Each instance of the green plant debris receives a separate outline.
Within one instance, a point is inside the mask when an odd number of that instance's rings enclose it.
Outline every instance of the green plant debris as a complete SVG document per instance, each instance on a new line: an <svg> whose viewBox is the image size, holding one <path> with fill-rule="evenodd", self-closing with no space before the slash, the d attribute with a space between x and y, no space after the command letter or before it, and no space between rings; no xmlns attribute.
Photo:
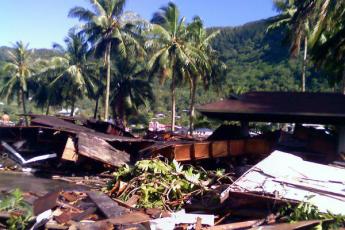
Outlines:
<svg viewBox="0 0 345 230"><path fill-rule="evenodd" d="M16 189L4 197L0 202L0 211L4 211L9 213L10 214L10 218L6 221L7 227L10 229L26 229L26 228L33 217L33 213L31 205L26 202L23 197L21 190L17 189Z"/></svg>
<svg viewBox="0 0 345 230"><path fill-rule="evenodd" d="M299 221L312 220L322 220L321 224L313 228L314 229L322 230L333 229L338 229L345 226L345 216L340 215L336 215L330 212L324 213L320 212L318 208L314 205L308 202L302 202L295 207L294 207L289 204L281 208L278 214L284 219L291 223Z"/></svg>
<svg viewBox="0 0 345 230"><path fill-rule="evenodd" d="M215 171L207 171L194 167L190 165L186 166L181 165L175 160L170 163L157 159L150 160L143 160L139 161L132 167L126 165L120 168L113 174L114 178L109 182L108 186L105 190L111 196L126 202L135 195L139 197L135 206L138 208L162 208L171 211L182 209L183 204L193 196L202 195L210 191L209 187L214 184L219 183L222 179L229 180L226 175L222 174L223 171L219 170Z"/></svg>

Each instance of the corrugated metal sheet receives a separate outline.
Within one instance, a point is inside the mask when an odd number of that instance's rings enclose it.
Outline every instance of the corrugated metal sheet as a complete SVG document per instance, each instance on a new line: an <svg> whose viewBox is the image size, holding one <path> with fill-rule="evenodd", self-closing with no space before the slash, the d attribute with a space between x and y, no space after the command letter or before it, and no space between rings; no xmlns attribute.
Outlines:
<svg viewBox="0 0 345 230"><path fill-rule="evenodd" d="M328 210L336 214L345 214L345 169L338 168L320 164L305 161L299 157L284 152L276 151L269 156L250 169L229 187L228 191L247 192L255 192L291 200L309 202L317 206L321 211L325 212Z"/></svg>

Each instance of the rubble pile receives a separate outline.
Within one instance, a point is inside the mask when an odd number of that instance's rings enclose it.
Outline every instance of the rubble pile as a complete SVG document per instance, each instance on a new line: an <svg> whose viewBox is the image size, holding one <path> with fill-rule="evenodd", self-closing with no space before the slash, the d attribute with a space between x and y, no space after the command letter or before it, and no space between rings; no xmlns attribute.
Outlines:
<svg viewBox="0 0 345 230"><path fill-rule="evenodd" d="M5 170L16 168L25 171L36 171L53 179L75 184L82 185L82 189L63 189L45 194L35 194L29 191L8 191L0 196L0 227L17 229L177 229L308 229L317 226L327 229L344 226L345 204L345 171L341 154L335 154L335 137L310 128L299 127L293 132L278 131L252 134L244 134L242 129L232 126L223 126L206 140L200 140L162 133L157 134L151 133L145 138L138 138L112 124L83 119L31 115L31 126L0 127L1 153L1 167Z"/></svg>

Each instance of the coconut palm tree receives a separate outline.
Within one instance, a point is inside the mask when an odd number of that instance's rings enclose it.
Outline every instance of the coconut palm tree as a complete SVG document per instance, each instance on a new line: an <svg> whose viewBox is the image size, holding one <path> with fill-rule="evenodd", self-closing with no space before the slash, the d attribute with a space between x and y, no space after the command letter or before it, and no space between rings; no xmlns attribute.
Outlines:
<svg viewBox="0 0 345 230"><path fill-rule="evenodd" d="M300 52L302 45L302 40L303 42L304 53L303 56L302 72L301 81L301 91L305 93L306 87L306 72L307 68L308 46L308 39L310 35L310 18L305 13L301 14L298 10L294 0L275 0L274 3L275 7L280 14L280 15L273 20L271 25L268 27L267 31L269 31L284 27L287 29L287 39L290 40L290 53L292 57L296 57Z"/></svg>
<svg viewBox="0 0 345 230"><path fill-rule="evenodd" d="M190 106L189 111L190 119L190 134L193 135L194 126L196 93L197 85L199 80L203 80L205 87L208 87L210 83L214 81L218 76L220 67L223 67L217 57L216 52L212 49L211 45L211 41L218 35L220 31L216 30L210 33L207 32L202 21L200 17L195 17L192 22L188 25L187 30L191 40L193 44L199 51L199 55L201 55L201 58L197 59L196 63L198 68L197 74L190 74Z"/></svg>
<svg viewBox="0 0 345 230"><path fill-rule="evenodd" d="M59 96L54 95L53 92L60 94L71 106L71 117L74 113L75 105L76 100L84 95L89 95L93 94L95 77L94 79L95 72L92 64L87 60L88 46L84 37L82 34L77 34L72 31L71 30L65 40L66 48L58 44L54 44L52 48L65 55L54 57L52 58L47 68L43 69L36 77L41 79L46 82L50 81L46 89L40 88L44 91L48 92L47 99L48 106L55 103Z"/></svg>
<svg viewBox="0 0 345 230"><path fill-rule="evenodd" d="M23 114L27 115L26 104L26 100L28 92L28 83L31 77L34 72L34 64L30 56L31 54L28 48L28 44L24 44L22 41L18 41L13 45L14 50L9 52L10 61L4 65L4 69L5 79L4 85L0 91L0 95L5 97L8 102L8 99L17 96L19 102L22 106ZM26 115L25 118L26 125L28 125L28 121Z"/></svg>
<svg viewBox="0 0 345 230"><path fill-rule="evenodd" d="M125 121L126 113L129 112L137 112L140 105L147 106L147 101L152 101L154 98L152 90L150 83L147 79L148 74L146 66L142 63L136 61L138 60L132 60L119 58L115 63L114 73L114 77L111 84L112 92L111 102L113 110L114 118L119 117L123 121Z"/></svg>
<svg viewBox="0 0 345 230"><path fill-rule="evenodd" d="M33 91L35 92L33 96L33 100L36 104L36 106L42 108L42 112L46 106L46 115L49 115L50 108L51 106L55 106L62 105L65 99L61 93L62 91L63 85L61 85L57 86L57 84L51 85L50 83L54 80L54 76L48 75L42 76L39 74L33 76ZM47 68L47 66L42 68L42 69ZM47 63L47 65L49 64L51 63Z"/></svg>
<svg viewBox="0 0 345 230"><path fill-rule="evenodd" d="M177 6L173 3L169 3L167 7L163 7L156 13L155 13L151 21L153 23L147 34L146 48L154 50L151 58L148 63L148 67L152 74L152 76L157 76L163 83L168 77L171 81L171 128L173 132L175 129L176 105L176 87L184 80L188 80L191 74L196 74L198 70L196 63L196 59L198 58L202 59L200 52L189 40L185 23L185 18L181 18Z"/></svg>
<svg viewBox="0 0 345 230"><path fill-rule="evenodd" d="M331 83L341 82L341 92L345 95L345 57L344 53L345 45L345 2L333 0L322 1L312 0L308 5L310 9L308 13L309 17L312 17L314 21L314 25L310 41L312 48L312 58L318 66L330 73L329 79ZM303 10L303 4L298 6Z"/></svg>
<svg viewBox="0 0 345 230"><path fill-rule="evenodd" d="M87 35L88 42L92 44L96 57L103 56L104 58L104 65L106 69L106 84L105 107L104 119L107 119L109 115L109 103L111 75L111 53L113 49L124 58L135 48L142 51L140 44L136 39L137 34L133 32L134 25L127 22L120 17L123 15L124 8L126 1L124 0L88 0L94 9L90 10L82 7L75 7L70 10L69 16L78 18L85 23L81 26L81 31Z"/></svg>

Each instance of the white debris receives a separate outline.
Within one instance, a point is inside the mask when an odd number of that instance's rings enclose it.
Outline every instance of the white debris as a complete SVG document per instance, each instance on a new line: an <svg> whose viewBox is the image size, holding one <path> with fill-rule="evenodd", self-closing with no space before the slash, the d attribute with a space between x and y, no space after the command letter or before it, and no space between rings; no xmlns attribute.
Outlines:
<svg viewBox="0 0 345 230"><path fill-rule="evenodd" d="M273 195L279 198L283 198L302 202L308 202L317 206L321 212L325 212L329 211L335 214L341 214L345 215L345 170L343 169L306 161L294 155L280 151L276 151L253 167L232 184L229 188L230 191L243 191L256 192Z"/></svg>

